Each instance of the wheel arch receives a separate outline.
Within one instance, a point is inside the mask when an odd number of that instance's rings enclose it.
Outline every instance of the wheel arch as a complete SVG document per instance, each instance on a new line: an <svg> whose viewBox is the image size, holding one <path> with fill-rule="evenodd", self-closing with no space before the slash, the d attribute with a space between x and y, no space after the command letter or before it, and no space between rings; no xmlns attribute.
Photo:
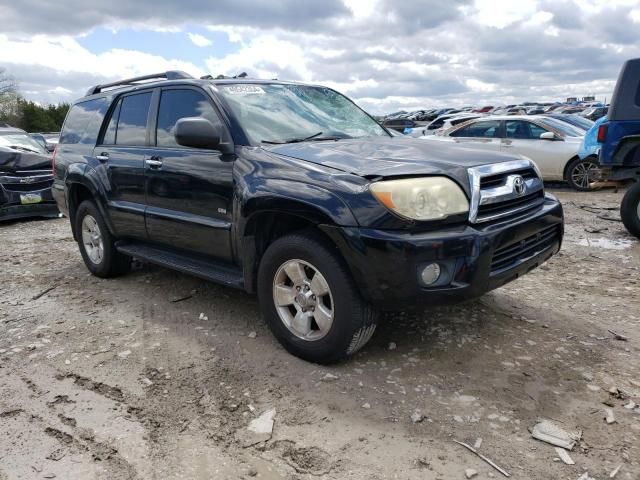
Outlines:
<svg viewBox="0 0 640 480"><path fill-rule="evenodd" d="M101 199L102 197L98 188L86 175L78 172L70 172L65 180L67 188L67 200L69 212L69 216L72 230L73 238L77 240L75 228L75 217L78 206L85 200L90 200L94 202L104 219L111 233L114 231L110 218Z"/></svg>

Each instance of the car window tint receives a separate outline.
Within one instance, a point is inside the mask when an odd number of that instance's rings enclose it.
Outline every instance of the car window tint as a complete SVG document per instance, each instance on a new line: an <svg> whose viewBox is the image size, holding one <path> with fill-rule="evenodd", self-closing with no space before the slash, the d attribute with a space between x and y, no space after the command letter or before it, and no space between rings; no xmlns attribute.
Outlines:
<svg viewBox="0 0 640 480"><path fill-rule="evenodd" d="M95 145L105 115L110 103L105 97L78 103L72 106L65 120L59 143L64 144L91 144Z"/></svg>
<svg viewBox="0 0 640 480"><path fill-rule="evenodd" d="M120 112L117 125L116 138L115 144L119 145L139 146L146 144L146 132L147 120L151 96L151 92L147 92L140 94L132 95L123 97L120 108Z"/></svg>
<svg viewBox="0 0 640 480"><path fill-rule="evenodd" d="M452 133L451 136L458 137L468 137L491 138L497 138L499 130L500 122L498 121L482 121L480 122L475 122Z"/></svg>
<svg viewBox="0 0 640 480"><path fill-rule="evenodd" d="M505 126L506 134L506 138L519 139L539 139L541 134L547 132L547 130L532 123L524 121L507 121Z"/></svg>
<svg viewBox="0 0 640 480"><path fill-rule="evenodd" d="M158 116L156 135L156 142L158 146L169 147L179 146L175 139L174 132L177 121L182 118L189 117L200 117L208 120L215 125L221 123L217 114L205 95L197 91L190 89L173 89L163 91L161 97Z"/></svg>
<svg viewBox="0 0 640 480"><path fill-rule="evenodd" d="M116 131L122 100L119 100L117 105L112 114L108 125L103 138L103 144L108 145L114 145L116 142Z"/></svg>

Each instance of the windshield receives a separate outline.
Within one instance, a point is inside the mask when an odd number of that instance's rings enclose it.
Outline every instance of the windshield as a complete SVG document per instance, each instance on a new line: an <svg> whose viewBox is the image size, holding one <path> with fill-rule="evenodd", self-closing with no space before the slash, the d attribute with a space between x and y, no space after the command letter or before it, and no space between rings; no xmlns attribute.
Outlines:
<svg viewBox="0 0 640 480"><path fill-rule="evenodd" d="M237 119L252 144L313 140L368 137L389 135L380 125L344 96L329 88L298 85L264 84L231 84L215 86L216 90L225 101Z"/></svg>
<svg viewBox="0 0 640 480"><path fill-rule="evenodd" d="M585 135L585 131L577 127L565 122L551 118L540 119L540 122L549 127L558 131L566 136L575 137L581 137Z"/></svg>
<svg viewBox="0 0 640 480"><path fill-rule="evenodd" d="M10 134L6 134L0 135L0 146L15 149L13 150L24 151L48 155L48 153L45 148L32 138L26 134L20 133L12 133Z"/></svg>

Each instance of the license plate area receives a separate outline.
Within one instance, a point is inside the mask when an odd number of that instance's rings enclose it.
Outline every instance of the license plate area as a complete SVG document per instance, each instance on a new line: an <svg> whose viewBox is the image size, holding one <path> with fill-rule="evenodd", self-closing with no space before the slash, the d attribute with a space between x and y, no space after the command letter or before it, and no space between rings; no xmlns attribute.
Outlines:
<svg viewBox="0 0 640 480"><path fill-rule="evenodd" d="M28 205L40 203L42 202L42 195L38 193L29 193L25 194L21 194L20 197L20 201L22 205Z"/></svg>

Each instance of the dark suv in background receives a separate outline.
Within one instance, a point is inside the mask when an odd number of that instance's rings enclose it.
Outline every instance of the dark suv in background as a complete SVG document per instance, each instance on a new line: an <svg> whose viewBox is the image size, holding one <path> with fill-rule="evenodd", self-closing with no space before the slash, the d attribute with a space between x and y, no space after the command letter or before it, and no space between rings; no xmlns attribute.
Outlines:
<svg viewBox="0 0 640 480"><path fill-rule="evenodd" d="M55 216L59 213L57 206L52 196L51 189L53 178L51 167L51 154L23 130L7 126L0 126L0 221L33 216Z"/></svg>
<svg viewBox="0 0 640 480"><path fill-rule="evenodd" d="M86 266L96 276L109 277L128 271L132 256L258 294L263 315L275 336L291 352L308 360L325 363L336 361L357 351L370 339L376 327L378 309L402 309L473 298L529 272L559 250L563 233L563 212L559 201L545 193L540 175L532 161L513 155L456 149L393 135L348 99L330 88L289 82L242 79L195 79L181 72L168 72L94 87L69 110L55 155L54 197L69 220Z"/></svg>

